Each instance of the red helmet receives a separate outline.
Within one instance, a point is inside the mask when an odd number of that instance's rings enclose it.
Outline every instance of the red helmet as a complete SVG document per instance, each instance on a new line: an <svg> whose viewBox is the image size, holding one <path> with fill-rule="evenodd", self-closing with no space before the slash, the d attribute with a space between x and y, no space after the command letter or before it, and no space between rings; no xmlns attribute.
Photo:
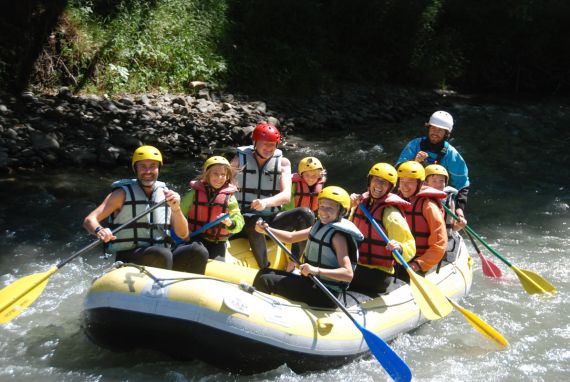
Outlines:
<svg viewBox="0 0 570 382"><path fill-rule="evenodd" d="M279 142L281 137L279 132L277 128L271 124L265 123L259 123L255 128L252 135L252 140L256 141L260 140L272 142Z"/></svg>

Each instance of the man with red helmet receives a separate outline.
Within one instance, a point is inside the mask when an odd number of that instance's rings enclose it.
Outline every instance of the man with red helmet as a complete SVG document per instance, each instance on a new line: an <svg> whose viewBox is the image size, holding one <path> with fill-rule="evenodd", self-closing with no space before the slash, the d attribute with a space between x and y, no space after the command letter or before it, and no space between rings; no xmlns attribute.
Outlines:
<svg viewBox="0 0 570 382"><path fill-rule="evenodd" d="M314 220L314 215L309 208L297 208L287 211L282 211L282 206L290 202L291 194L291 163L277 147L281 137L280 133L276 127L267 123L260 123L255 128L252 134L253 145L237 147L237 155L232 159L231 164L237 171L236 181L239 191L235 194L245 219L245 227L238 236L246 236L260 268L265 268L269 267L265 237L255 230L256 221L260 216L273 227L284 230L299 230L310 227Z"/></svg>

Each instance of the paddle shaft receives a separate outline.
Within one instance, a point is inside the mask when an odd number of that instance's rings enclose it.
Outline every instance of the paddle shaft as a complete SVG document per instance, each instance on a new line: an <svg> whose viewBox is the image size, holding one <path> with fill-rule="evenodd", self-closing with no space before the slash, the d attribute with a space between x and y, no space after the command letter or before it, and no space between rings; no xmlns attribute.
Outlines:
<svg viewBox="0 0 570 382"><path fill-rule="evenodd" d="M512 267L513 265L510 261L505 258L496 251L475 232L470 226L466 224L465 227L466 231L472 235L478 240L492 253L507 265L507 266ZM447 207L448 206L443 205L444 208L454 219L459 221L459 217Z"/></svg>
<svg viewBox="0 0 570 382"><path fill-rule="evenodd" d="M190 238L194 237L198 235L204 231L218 224L223 220L229 217L230 213L226 213L217 219L213 221L208 223L197 230L192 232L189 236Z"/></svg>
<svg viewBox="0 0 570 382"><path fill-rule="evenodd" d="M162 206L166 203L166 199L156 204L147 210L146 210L113 230L112 233L114 234L118 232L139 219L143 217L149 213ZM56 265L57 269L59 269L83 253L95 247L101 243L101 240L97 240L76 252L66 259L65 259Z"/></svg>
<svg viewBox="0 0 570 382"><path fill-rule="evenodd" d="M330 298L351 320L355 324L359 325L352 315L342 304L318 278L311 274L307 276ZM277 243L292 261L298 265L300 265L300 260L290 252L290 250L271 232L267 226L264 230L272 239L276 243Z"/></svg>

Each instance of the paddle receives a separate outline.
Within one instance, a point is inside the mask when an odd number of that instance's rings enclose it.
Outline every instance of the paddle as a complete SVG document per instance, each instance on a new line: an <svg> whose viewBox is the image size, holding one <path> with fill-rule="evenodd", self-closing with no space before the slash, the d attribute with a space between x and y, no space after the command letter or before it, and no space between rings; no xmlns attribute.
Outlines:
<svg viewBox="0 0 570 382"><path fill-rule="evenodd" d="M430 281L416 274L406 262L398 250L394 250L393 253L408 273L410 277L410 284L413 296L421 311L427 319L432 320L440 319L448 315L453 309L446 296ZM359 207L364 213L376 230L382 237L387 244L390 240L364 205L363 203L359 203Z"/></svg>
<svg viewBox="0 0 570 382"><path fill-rule="evenodd" d="M476 315L475 314L449 299L449 301L465 318L474 328L486 337L500 346L504 348L508 346L508 341L496 330Z"/></svg>
<svg viewBox="0 0 570 382"><path fill-rule="evenodd" d="M66 259L51 268L46 272L34 274L24 277L14 282L0 290L0 324L4 324L12 320L36 300L45 288L49 278L62 267L83 253L97 246L101 241L97 240L76 252ZM167 201L162 201L111 231L114 234L156 209L164 205Z"/></svg>
<svg viewBox="0 0 570 382"><path fill-rule="evenodd" d="M311 275L307 276L313 281L318 288L326 294L328 298L332 300L349 318L361 332L371 352L394 381L410 381L412 375L409 367L389 345L377 335L360 325L352 315L332 293L322 283L317 277ZM266 227L264 230L282 249L292 261L299 265L301 263L278 238Z"/></svg>
<svg viewBox="0 0 570 382"><path fill-rule="evenodd" d="M487 249L502 261L514 271L518 277L525 291L530 294L541 293L548 293L552 294L556 293L556 288L541 276L536 273L516 267L512 263L497 252L487 243L469 226L465 224L465 229L484 245ZM444 206L446 210L454 219L458 220L459 218L448 208Z"/></svg>
<svg viewBox="0 0 570 382"><path fill-rule="evenodd" d="M215 220L206 224L197 230L190 233L189 237L191 238L198 235L204 231L218 224L223 220L229 217L230 213L226 213Z"/></svg>
<svg viewBox="0 0 570 382"><path fill-rule="evenodd" d="M454 307L458 310L475 329L502 347L506 347L508 344L507 340L497 331L484 321L473 313L454 302L450 299L443 295L439 288L428 280L420 276L416 275L403 258L398 251L394 251L399 260L406 268L409 274L413 293L414 285L412 281L412 276L414 276L415 282L429 286L431 295L420 294L418 298L414 295L416 303L420 297L419 304L421 310L423 305L428 305L428 309L431 305L421 303L425 297L428 301L433 300L435 295L439 302L443 298L448 303L445 307L448 315ZM361 202L359 206L364 213L378 232L383 238L386 243L389 239L382 229L363 204ZM426 310L431 314L431 310ZM421 312L425 315L424 311Z"/></svg>
<svg viewBox="0 0 570 382"><path fill-rule="evenodd" d="M501 269L491 261L484 257L482 253L478 247L471 234L467 230L466 233L469 238L479 257L481 261L484 275L489 277L500 278L503 276Z"/></svg>

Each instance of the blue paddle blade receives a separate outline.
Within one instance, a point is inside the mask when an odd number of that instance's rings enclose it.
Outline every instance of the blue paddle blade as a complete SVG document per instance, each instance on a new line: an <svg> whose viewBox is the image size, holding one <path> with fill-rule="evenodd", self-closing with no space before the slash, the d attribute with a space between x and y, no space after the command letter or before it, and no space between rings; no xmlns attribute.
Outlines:
<svg viewBox="0 0 570 382"><path fill-rule="evenodd" d="M407 382L411 381L412 375L411 371L409 367L388 344L377 335L361 326L358 322L354 322L361 332L368 346L370 351L380 363L393 380L399 382Z"/></svg>

